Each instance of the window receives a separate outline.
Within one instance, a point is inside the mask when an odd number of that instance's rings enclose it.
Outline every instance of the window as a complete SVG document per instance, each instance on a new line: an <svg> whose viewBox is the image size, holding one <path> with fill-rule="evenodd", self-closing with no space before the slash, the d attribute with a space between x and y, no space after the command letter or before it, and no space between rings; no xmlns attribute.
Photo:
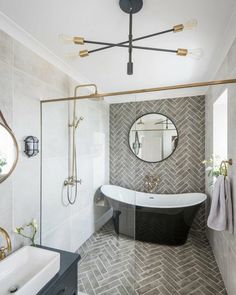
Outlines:
<svg viewBox="0 0 236 295"><path fill-rule="evenodd" d="M215 159L214 166L218 166L222 160L227 160L228 156L228 89L226 89L220 96L216 101L213 106L213 154Z"/></svg>

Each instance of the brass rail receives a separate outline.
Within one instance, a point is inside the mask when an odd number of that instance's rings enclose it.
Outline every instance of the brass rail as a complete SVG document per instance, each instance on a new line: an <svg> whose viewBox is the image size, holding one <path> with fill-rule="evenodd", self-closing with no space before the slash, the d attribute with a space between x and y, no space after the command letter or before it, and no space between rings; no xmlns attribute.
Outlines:
<svg viewBox="0 0 236 295"><path fill-rule="evenodd" d="M226 176L224 177L228 176L228 165L232 166L233 162L233 160L231 159L227 160L225 160L221 162L219 170L221 175Z"/></svg>
<svg viewBox="0 0 236 295"><path fill-rule="evenodd" d="M201 87L213 86L225 84L236 84L236 79L228 79L224 80L217 80L205 82L201 82L186 84L182 84L170 86L165 86L153 88L140 89L123 91L114 92L102 93L98 93L96 90L94 94L88 95L72 97L69 97L50 99L41 100L41 103L48 103L53 102L66 101L84 99L95 99L114 96L130 95L134 94L145 93L156 92L172 90L183 89Z"/></svg>

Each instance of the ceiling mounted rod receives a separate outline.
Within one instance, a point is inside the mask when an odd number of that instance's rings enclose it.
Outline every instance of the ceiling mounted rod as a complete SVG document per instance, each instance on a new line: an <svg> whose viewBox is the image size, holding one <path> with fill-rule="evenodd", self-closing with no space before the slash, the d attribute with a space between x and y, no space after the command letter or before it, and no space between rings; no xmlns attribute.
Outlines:
<svg viewBox="0 0 236 295"><path fill-rule="evenodd" d="M186 84L182 84L171 86L164 86L160 87L152 88L141 89L124 91L105 93L95 93L90 95L74 97L70 97L51 99L41 100L41 103L46 103L63 101L67 101L83 99L96 99L100 98L116 96L129 95L145 93L156 92L172 90L183 89L200 87L204 87L220 85L227 84L236 84L236 79L228 79L224 80L217 80L205 82L201 82Z"/></svg>
<svg viewBox="0 0 236 295"><path fill-rule="evenodd" d="M129 19L129 60L127 64L127 74L129 75L133 75L133 65L132 58L133 42L133 37L132 33L133 29L132 27L133 23L133 19L132 8L130 8Z"/></svg>

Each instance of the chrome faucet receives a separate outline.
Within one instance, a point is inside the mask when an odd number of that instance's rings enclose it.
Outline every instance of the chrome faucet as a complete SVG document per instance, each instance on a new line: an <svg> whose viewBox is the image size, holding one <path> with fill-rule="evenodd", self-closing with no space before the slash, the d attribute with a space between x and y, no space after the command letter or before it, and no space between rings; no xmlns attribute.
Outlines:
<svg viewBox="0 0 236 295"><path fill-rule="evenodd" d="M0 226L0 235L2 235L6 242L7 246L5 247L6 246L1 246L0 249L0 261L6 258L7 255L12 251L12 247L10 237L7 232L8 231L6 231L2 228Z"/></svg>
<svg viewBox="0 0 236 295"><path fill-rule="evenodd" d="M144 188L145 186L145 191L149 193L151 193L155 192L156 189L160 181L160 178L158 176L152 175L146 175L145 177Z"/></svg>

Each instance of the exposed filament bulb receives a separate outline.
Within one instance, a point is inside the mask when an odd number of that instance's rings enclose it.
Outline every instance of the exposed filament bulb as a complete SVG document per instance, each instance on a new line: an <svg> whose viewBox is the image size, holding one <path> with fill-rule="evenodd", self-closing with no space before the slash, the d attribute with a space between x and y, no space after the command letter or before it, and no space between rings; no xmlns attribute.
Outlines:
<svg viewBox="0 0 236 295"><path fill-rule="evenodd" d="M65 44L69 44L74 42L74 38L71 36L63 34L60 34L58 37L58 38L60 42Z"/></svg>
<svg viewBox="0 0 236 295"><path fill-rule="evenodd" d="M204 53L203 49L199 48L195 48L197 49L192 49L188 50L188 56L192 58L193 59L198 60L202 58L204 54Z"/></svg>
<svg viewBox="0 0 236 295"><path fill-rule="evenodd" d="M78 36L74 37L68 35L62 34L61 33L58 37L60 41L61 42L65 44L69 44L73 43L77 45L83 45L84 43L84 38Z"/></svg>
<svg viewBox="0 0 236 295"><path fill-rule="evenodd" d="M188 21L184 24L184 29L187 30L191 30L197 27L198 23L197 19L192 19Z"/></svg>
<svg viewBox="0 0 236 295"><path fill-rule="evenodd" d="M79 56L79 51L74 52L66 53L65 56L66 59L72 59L80 57Z"/></svg>

